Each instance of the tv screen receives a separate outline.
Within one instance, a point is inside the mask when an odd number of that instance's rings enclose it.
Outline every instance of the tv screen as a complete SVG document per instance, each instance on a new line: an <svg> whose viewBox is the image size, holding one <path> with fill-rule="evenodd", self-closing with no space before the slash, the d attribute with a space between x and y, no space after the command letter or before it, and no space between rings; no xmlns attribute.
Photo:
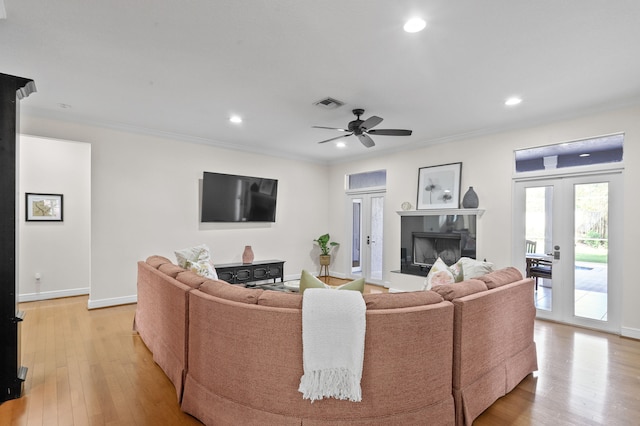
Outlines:
<svg viewBox="0 0 640 426"><path fill-rule="evenodd" d="M276 204L278 181L274 179L225 174L209 172L203 172L201 215L201 222L275 222L276 212Z"/></svg>

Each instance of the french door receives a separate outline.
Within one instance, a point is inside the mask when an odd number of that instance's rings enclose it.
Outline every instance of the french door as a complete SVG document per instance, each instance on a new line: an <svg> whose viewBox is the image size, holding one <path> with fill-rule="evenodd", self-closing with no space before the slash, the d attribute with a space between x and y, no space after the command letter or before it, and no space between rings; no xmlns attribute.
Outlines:
<svg viewBox="0 0 640 426"><path fill-rule="evenodd" d="M356 278L364 277L367 283L383 284L383 231L384 193L362 193L348 195L349 202L350 230L350 255L351 277Z"/></svg>
<svg viewBox="0 0 640 426"><path fill-rule="evenodd" d="M536 279L535 300L538 317L618 333L620 328L622 224L622 178L619 172L521 181L514 182L514 262Z"/></svg>

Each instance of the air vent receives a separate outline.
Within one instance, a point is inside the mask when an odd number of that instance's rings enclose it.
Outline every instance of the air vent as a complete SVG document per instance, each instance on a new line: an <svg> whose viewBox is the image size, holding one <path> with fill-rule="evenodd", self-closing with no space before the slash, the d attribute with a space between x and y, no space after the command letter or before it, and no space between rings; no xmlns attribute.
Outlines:
<svg viewBox="0 0 640 426"><path fill-rule="evenodd" d="M335 109L340 107L344 105L344 102L342 102L333 98L329 97L328 97L314 103L314 105L321 107L325 109Z"/></svg>

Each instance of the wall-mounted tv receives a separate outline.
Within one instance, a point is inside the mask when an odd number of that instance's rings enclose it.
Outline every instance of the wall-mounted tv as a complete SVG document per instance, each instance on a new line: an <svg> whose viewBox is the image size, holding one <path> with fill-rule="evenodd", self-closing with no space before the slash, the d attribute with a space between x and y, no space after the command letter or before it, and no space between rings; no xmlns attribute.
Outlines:
<svg viewBox="0 0 640 426"><path fill-rule="evenodd" d="M201 212L201 222L275 222L278 181L273 179L236 175L208 172L203 172Z"/></svg>

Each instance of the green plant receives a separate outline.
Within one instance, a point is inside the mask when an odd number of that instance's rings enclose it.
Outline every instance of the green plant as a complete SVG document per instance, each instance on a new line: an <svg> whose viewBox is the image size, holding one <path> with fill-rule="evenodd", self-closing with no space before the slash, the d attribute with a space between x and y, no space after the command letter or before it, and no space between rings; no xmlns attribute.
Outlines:
<svg viewBox="0 0 640 426"><path fill-rule="evenodd" d="M334 247L339 245L339 243L330 241L330 236L328 233L323 235L312 241L317 242L320 248L322 255L329 255L331 251Z"/></svg>

